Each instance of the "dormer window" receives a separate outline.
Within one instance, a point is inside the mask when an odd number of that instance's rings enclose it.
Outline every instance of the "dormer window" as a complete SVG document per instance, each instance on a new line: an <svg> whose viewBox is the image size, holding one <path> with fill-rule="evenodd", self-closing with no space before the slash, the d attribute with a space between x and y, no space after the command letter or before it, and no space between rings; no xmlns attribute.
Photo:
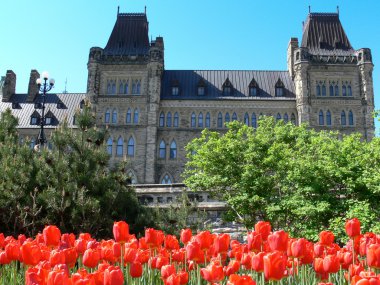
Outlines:
<svg viewBox="0 0 380 285"><path fill-rule="evenodd" d="M12 105L12 109L21 109L21 107L19 103L17 102L13 102Z"/></svg>
<svg viewBox="0 0 380 285"><path fill-rule="evenodd" d="M222 87L223 87L223 95L226 96L231 96L232 94L232 89L233 87L230 81L229 82L229 78L227 78Z"/></svg>
<svg viewBox="0 0 380 285"><path fill-rule="evenodd" d="M65 109L66 107L62 101L60 99L57 103L57 109Z"/></svg>
<svg viewBox="0 0 380 285"><path fill-rule="evenodd" d="M253 78L249 85L249 96L258 96L258 85L254 78Z"/></svg>
<svg viewBox="0 0 380 285"><path fill-rule="evenodd" d="M81 100L80 105L80 109L83 109L85 104L85 101L83 100Z"/></svg>
<svg viewBox="0 0 380 285"><path fill-rule="evenodd" d="M205 81L204 83L203 79L200 79L197 86L197 95L200 96L204 96L206 94L206 90L205 85L206 87Z"/></svg>
<svg viewBox="0 0 380 285"><path fill-rule="evenodd" d="M39 113L35 111L31 116L30 124L33 125L38 125L39 123L40 118L40 114Z"/></svg>
<svg viewBox="0 0 380 285"><path fill-rule="evenodd" d="M178 96L179 94L179 87L177 86L173 86L172 89L172 95L174 96Z"/></svg>
<svg viewBox="0 0 380 285"><path fill-rule="evenodd" d="M47 125L51 125L52 123L52 118L50 117L46 117L45 120L45 124Z"/></svg>
<svg viewBox="0 0 380 285"><path fill-rule="evenodd" d="M42 108L42 104L38 102L37 101L34 105L34 108L37 109L41 109Z"/></svg>
<svg viewBox="0 0 380 285"><path fill-rule="evenodd" d="M275 96L278 97L283 97L284 95L284 85L280 78L279 78L275 86Z"/></svg>

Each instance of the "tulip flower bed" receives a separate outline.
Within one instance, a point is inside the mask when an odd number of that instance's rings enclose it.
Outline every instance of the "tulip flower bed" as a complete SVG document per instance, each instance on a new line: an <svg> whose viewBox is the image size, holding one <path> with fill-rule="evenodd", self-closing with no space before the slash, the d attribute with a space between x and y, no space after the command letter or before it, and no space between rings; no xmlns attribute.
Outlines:
<svg viewBox="0 0 380 285"><path fill-rule="evenodd" d="M0 234L0 284L11 284L82 285L163 284L168 285L191 284L216 284L239 285L270 284L301 284L305 285L324 284L380 285L380 276L376 273L380 266L380 236L373 233L360 234L360 223L356 218L346 222L346 232L350 238L349 242L342 247L334 243L334 234L329 231L321 231L319 242L313 243L303 238L290 238L287 233L281 230L272 232L269 222L257 222L254 231L247 233L247 243L243 244L235 240L231 240L229 234L212 234L206 230L193 235L190 229L183 229L180 233L180 240L173 236L154 229L146 229L145 236L138 239L129 233L129 226L124 222L115 222L113 227L114 239L98 241L92 238L89 233L81 233L77 239L73 234L62 234L56 226L46 226L42 234L38 234L34 239L20 235L18 239Z"/></svg>

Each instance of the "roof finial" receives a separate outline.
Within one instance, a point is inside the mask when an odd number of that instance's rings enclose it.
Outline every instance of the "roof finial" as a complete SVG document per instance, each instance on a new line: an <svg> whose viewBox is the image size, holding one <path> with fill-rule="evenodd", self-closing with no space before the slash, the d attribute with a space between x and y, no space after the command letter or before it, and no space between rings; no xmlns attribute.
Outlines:
<svg viewBox="0 0 380 285"><path fill-rule="evenodd" d="M308 6L309 14L311 13L311 6L310 5Z"/></svg>
<svg viewBox="0 0 380 285"><path fill-rule="evenodd" d="M117 17L119 15L120 7L121 6L118 6L117 11Z"/></svg>
<svg viewBox="0 0 380 285"><path fill-rule="evenodd" d="M146 16L146 10L147 10L145 5L144 8L144 12Z"/></svg>
<svg viewBox="0 0 380 285"><path fill-rule="evenodd" d="M337 13L339 17L339 6L337 6Z"/></svg>

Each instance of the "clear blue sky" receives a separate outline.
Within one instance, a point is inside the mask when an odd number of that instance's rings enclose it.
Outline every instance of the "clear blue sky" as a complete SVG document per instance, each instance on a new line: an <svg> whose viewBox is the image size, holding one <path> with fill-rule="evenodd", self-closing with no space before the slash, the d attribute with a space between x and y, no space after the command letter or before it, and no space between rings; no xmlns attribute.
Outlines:
<svg viewBox="0 0 380 285"><path fill-rule="evenodd" d="M149 24L149 34L154 38L160 35L164 37L165 47L165 69L226 69L285 70L287 45L291 37L302 38L302 22L306 19L309 4L313 12L336 12L336 6L340 5L340 19L354 49L365 47L371 48L375 65L380 61L380 18L378 14L380 7L380 1L368 0L361 1L301 0L238 0L234 1L220 0L96 0L88 1L82 0L48 1L15 0L2 2L0 20L1 33L0 75L5 75L7 69L12 69L17 75L17 93L27 92L30 69L47 70L56 80L55 92L63 91L67 77L67 91L72 92L85 92L87 81L87 62L89 49L93 46L104 47L115 23L118 4L121 12L143 12L146 5ZM380 108L380 67L376 66L373 74L374 82L376 108Z"/></svg>

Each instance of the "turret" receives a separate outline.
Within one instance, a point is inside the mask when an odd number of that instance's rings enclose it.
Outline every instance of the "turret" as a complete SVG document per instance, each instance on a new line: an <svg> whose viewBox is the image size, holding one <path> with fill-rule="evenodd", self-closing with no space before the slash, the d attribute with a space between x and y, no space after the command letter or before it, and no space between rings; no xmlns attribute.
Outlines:
<svg viewBox="0 0 380 285"><path fill-rule="evenodd" d="M16 74L11 70L7 70L7 71L4 82L2 88L2 101L4 102L8 102L13 94L15 94L16 88Z"/></svg>
<svg viewBox="0 0 380 285"><path fill-rule="evenodd" d="M299 46L298 42L298 38L291 38L289 44L288 43L287 58L287 64L288 70L292 79L294 79L295 74L294 73L294 60L295 52L294 52Z"/></svg>
<svg viewBox="0 0 380 285"><path fill-rule="evenodd" d="M98 47L92 47L90 50L89 55L88 66L87 64L88 70L87 92L89 100L92 104L97 102L97 96L99 95L100 81L100 76L98 68L99 62L101 60L103 52L103 49Z"/></svg>

